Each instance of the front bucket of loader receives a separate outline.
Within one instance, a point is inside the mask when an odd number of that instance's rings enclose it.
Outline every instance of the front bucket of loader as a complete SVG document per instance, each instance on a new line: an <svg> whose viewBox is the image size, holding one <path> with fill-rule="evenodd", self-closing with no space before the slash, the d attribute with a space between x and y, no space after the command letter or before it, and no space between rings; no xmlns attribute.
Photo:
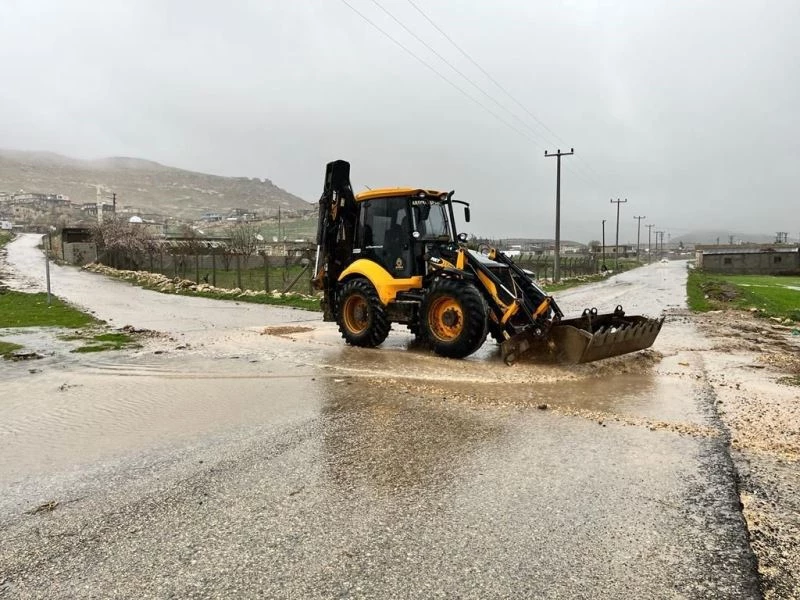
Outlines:
<svg viewBox="0 0 800 600"><path fill-rule="evenodd" d="M504 359L509 365L524 354L535 358L570 364L584 363L634 352L650 347L658 335L664 321L664 317L653 319L641 316L626 317L619 307L614 313L599 315L594 311L585 311L581 318L563 320L551 327L545 336L536 336L523 332L505 341L500 347Z"/></svg>

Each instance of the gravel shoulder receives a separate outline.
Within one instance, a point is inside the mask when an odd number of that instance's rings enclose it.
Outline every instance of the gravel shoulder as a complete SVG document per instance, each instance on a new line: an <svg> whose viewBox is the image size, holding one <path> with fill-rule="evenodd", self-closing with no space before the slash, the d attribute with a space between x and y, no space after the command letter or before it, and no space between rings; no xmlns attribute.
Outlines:
<svg viewBox="0 0 800 600"><path fill-rule="evenodd" d="M768 599L792 599L800 597L800 388L797 384L800 376L800 336L792 333L794 329L744 312L728 311L693 316L699 329L711 342L711 348L702 352L709 382L715 393L718 413L730 433L731 454L739 475L739 494L753 549L758 559L764 597Z"/></svg>

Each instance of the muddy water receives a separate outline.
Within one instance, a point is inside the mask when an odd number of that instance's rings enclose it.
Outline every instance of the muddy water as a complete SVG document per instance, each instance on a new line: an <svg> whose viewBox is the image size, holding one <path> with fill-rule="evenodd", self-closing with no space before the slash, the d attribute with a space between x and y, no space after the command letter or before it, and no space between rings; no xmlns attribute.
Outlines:
<svg viewBox="0 0 800 600"><path fill-rule="evenodd" d="M199 438L205 434L316 413L326 394L319 385L349 385L350 381L372 382L375 398L385 386L401 387L414 396L490 408L498 405L528 408L542 405L591 418L615 416L698 423L704 418L694 408L696 378L690 375L692 358L683 354L688 346L705 343L679 316L667 321L653 351L572 367L521 362L510 368L502 363L497 347L489 342L475 355L463 361L445 360L415 346L405 327L393 333L379 350L345 347L334 324L322 323L318 313L159 294L71 268L52 267L53 291L117 325L127 324L165 332L165 336L147 341L142 350L77 357L56 344L49 346L46 332L15 332L49 357L36 364L0 365L3 392L0 401L0 436L5 450L0 460L0 476L5 478L42 469L58 469L140 449ZM685 263L657 264L560 295L558 300L568 317L590 306L606 312L623 303L629 313L659 314L661 310L682 308ZM42 256L35 248L39 236L23 236L8 247L9 283L21 289L40 289L43 280Z"/></svg>
<svg viewBox="0 0 800 600"><path fill-rule="evenodd" d="M156 354L152 348L171 343L158 340L144 350L127 353L110 353L82 358L81 364L62 364L30 374L28 363L3 366L3 393L0 402L0 480L9 481L38 472L62 471L147 449L185 444L211 434L317 417L334 388L338 396L351 385L361 399L380 400L385 389L399 390L434 406L443 402L494 411L498 406L532 409L546 402L548 408L589 419L630 418L702 423L704 419L694 404L696 380L680 362L693 359L679 354L662 359L658 355L626 357L576 370L564 367L524 364L509 368L493 356L462 361L446 361L422 351L407 351L400 343L383 350L352 349L333 344L271 336L248 331L225 342ZM687 370L686 377L673 376Z"/></svg>

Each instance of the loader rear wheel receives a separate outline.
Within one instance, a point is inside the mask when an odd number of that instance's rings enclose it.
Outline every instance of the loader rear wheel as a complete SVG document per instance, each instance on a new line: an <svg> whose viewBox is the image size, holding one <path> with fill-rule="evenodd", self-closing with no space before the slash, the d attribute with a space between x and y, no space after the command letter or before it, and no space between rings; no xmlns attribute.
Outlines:
<svg viewBox="0 0 800 600"><path fill-rule="evenodd" d="M386 338L390 330L390 321L375 289L367 279L357 278L348 281L342 286L337 296L336 320L342 336L348 344L363 347L374 347L380 345Z"/></svg>
<svg viewBox="0 0 800 600"><path fill-rule="evenodd" d="M475 352L483 343L487 334L487 305L477 288L473 284L460 280L440 279L434 282L423 303L421 311L421 324L422 334L437 354L452 358L463 358Z"/></svg>

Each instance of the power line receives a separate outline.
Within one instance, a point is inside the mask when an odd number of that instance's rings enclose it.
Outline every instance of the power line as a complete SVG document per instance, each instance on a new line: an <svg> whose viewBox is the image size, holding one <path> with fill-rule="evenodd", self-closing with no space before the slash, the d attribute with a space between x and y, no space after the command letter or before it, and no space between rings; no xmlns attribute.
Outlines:
<svg viewBox="0 0 800 600"><path fill-rule="evenodd" d="M460 46L443 30L412 0L407 0L410 5L432 26L457 50L471 63L479 70L500 90L545 130L549 132L556 140L566 146L566 142L562 139L500 83L469 54ZM599 178L598 174L593 170L589 164L578 155L578 159L588 168L592 175Z"/></svg>
<svg viewBox="0 0 800 600"><path fill-rule="evenodd" d="M378 31L428 69L474 103L490 114L505 125L534 144L539 145L537 141L532 138L525 132L521 130L499 115L448 78L435 68L367 17L346 0L340 0L349 8L371 26Z"/></svg>
<svg viewBox="0 0 800 600"><path fill-rule="evenodd" d="M371 2L387 15L403 29L444 63L451 69L497 106L508 113L524 127L528 129L533 135L538 137L542 135L495 98L454 65L434 48L425 41L376 0L371 0ZM546 143L549 141L543 138L542 141ZM545 146L539 145L540 148L545 149Z"/></svg>

